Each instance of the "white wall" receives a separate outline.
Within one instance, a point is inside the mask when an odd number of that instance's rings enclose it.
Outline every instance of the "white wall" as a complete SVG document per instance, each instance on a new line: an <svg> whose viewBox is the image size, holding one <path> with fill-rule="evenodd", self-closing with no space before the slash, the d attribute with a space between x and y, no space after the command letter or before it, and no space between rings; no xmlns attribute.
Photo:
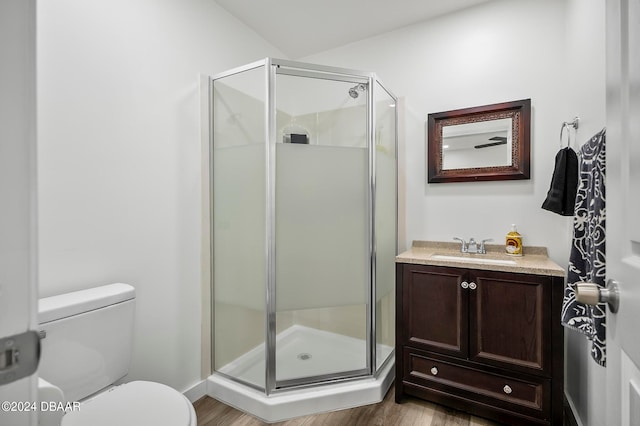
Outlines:
<svg viewBox="0 0 640 426"><path fill-rule="evenodd" d="M559 148L559 134L561 123L579 115L582 120L575 149L605 125L604 70L604 2L597 0L524 0L520 1L498 0L309 57L303 61L375 71L386 85L406 101L403 178L406 182L406 245L415 239L450 241L452 236L486 238L502 243L511 223L516 223L526 245L548 246L550 257L564 267L568 264L572 219L558 216L540 208L548 190L556 153ZM428 113L513 100L532 98L531 163L531 180L522 181L426 184L425 122ZM567 330L567 392L582 425L604 425L604 400L600 394L604 384L604 370L590 360L588 341L583 337Z"/></svg>
<svg viewBox="0 0 640 426"><path fill-rule="evenodd" d="M151 0L83 1L61 0L38 2L38 78L40 295L46 296L118 281L134 284L137 290L136 332L132 368L127 380L144 379L159 381L183 390L200 380L201 352L201 162L199 73L213 74L268 56L285 56L209 0Z"/></svg>

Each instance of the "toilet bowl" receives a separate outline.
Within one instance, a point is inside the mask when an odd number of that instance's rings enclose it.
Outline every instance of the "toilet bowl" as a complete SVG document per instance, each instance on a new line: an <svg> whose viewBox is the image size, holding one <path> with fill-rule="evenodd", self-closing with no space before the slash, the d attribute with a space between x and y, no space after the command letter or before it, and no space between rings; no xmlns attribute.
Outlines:
<svg viewBox="0 0 640 426"><path fill-rule="evenodd" d="M194 408L187 398L172 388L159 383L144 381L134 381L114 387L95 397L81 403L79 409L68 412L62 419L61 426L114 426L168 425L177 426L196 426L197 422Z"/></svg>
<svg viewBox="0 0 640 426"><path fill-rule="evenodd" d="M142 425L179 426L196 426L197 420L194 408L188 399L178 391L163 384L147 381L133 381L115 386L128 372L133 339L133 324L135 300L135 289L127 284L117 283L47 298L39 299L39 326L42 336L38 391L41 407L38 424L42 426L138 426Z"/></svg>
<svg viewBox="0 0 640 426"><path fill-rule="evenodd" d="M84 426L88 425L97 426L117 425L128 426L137 426L149 424L158 425L197 426L197 418L193 406L187 398L170 387L158 383L145 381L135 381L113 387L77 404L67 404L61 390L40 378L38 382L38 390L39 402L45 404L40 406L38 421L39 426ZM60 410L59 407L69 407L67 412Z"/></svg>

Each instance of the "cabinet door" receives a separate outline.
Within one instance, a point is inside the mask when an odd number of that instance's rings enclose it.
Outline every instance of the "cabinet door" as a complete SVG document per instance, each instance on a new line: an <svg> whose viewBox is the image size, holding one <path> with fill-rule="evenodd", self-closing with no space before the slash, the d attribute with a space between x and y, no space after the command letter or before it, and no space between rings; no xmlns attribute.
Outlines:
<svg viewBox="0 0 640 426"><path fill-rule="evenodd" d="M524 372L549 375L551 371L550 359L551 339L551 279L548 277L523 274L475 270L471 277L478 287L469 291L469 338L470 342L469 355L471 360Z"/></svg>
<svg viewBox="0 0 640 426"><path fill-rule="evenodd" d="M403 320L404 326L402 339L404 344L417 348L466 358L468 349L468 291L461 286L467 271L464 269L405 264L403 274Z"/></svg>

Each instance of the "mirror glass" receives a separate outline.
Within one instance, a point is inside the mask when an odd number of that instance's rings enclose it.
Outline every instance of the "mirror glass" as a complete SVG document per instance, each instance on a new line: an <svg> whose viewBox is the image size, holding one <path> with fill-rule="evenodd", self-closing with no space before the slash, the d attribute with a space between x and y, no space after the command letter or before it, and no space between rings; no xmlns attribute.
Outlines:
<svg viewBox="0 0 640 426"><path fill-rule="evenodd" d="M531 99L521 100L428 114L428 134L427 147L428 183L525 179L530 178L530 133Z"/></svg>
<svg viewBox="0 0 640 426"><path fill-rule="evenodd" d="M512 165L512 118L506 118L495 120L445 126L442 130L442 170L505 166Z"/></svg>

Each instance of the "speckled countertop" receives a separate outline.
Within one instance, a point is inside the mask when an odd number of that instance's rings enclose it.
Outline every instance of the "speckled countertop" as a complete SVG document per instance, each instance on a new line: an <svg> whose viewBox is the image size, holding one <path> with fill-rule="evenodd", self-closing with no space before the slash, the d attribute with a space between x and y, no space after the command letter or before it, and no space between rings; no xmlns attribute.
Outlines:
<svg viewBox="0 0 640 426"><path fill-rule="evenodd" d="M487 254L466 254L460 252L460 243L454 242L414 241L410 249L396 256L396 263L406 263L439 266L462 267L475 269L557 276L565 277L565 271L548 257L546 247L524 246L524 256L519 257L506 255L503 245L491 244L486 245Z"/></svg>

